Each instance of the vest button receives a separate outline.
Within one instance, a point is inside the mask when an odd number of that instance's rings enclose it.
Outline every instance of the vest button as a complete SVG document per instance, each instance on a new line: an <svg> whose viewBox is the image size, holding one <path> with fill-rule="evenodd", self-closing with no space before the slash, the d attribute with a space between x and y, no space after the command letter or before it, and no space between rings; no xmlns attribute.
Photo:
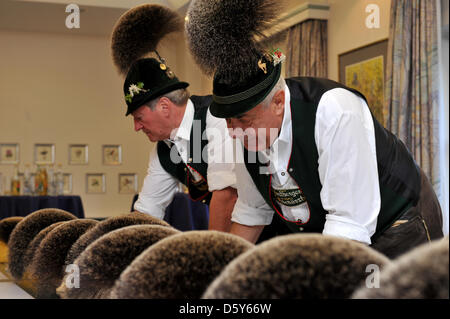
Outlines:
<svg viewBox="0 0 450 319"><path fill-rule="evenodd" d="M184 169L185 173L187 170L186 166Z"/></svg>
<svg viewBox="0 0 450 319"><path fill-rule="evenodd" d="M202 200L202 203L206 203L206 200Z"/></svg>
<svg viewBox="0 0 450 319"><path fill-rule="evenodd" d="M299 227L299 231L303 231L305 229L303 227Z"/></svg>
<svg viewBox="0 0 450 319"><path fill-rule="evenodd" d="M288 171L291 172L293 171L293 168L289 168Z"/></svg>
<svg viewBox="0 0 450 319"><path fill-rule="evenodd" d="M285 176L285 172L281 172L281 175L284 176Z"/></svg>

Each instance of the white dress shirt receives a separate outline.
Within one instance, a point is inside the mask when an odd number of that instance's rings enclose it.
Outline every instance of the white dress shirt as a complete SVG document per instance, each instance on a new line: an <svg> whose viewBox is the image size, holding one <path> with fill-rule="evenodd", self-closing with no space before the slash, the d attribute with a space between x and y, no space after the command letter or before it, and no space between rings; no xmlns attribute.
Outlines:
<svg viewBox="0 0 450 319"><path fill-rule="evenodd" d="M370 244L370 238L375 232L378 214L381 206L376 155L374 125L368 106L364 100L348 90L336 88L326 92L321 98L317 107L315 127L315 141L318 153L318 172L322 187L320 196L323 208L327 211L323 234L339 236ZM232 215L232 221L249 226L270 224L274 213L256 188L244 164L236 164L238 199ZM292 126L289 88L285 88L285 110L280 134L272 145L268 156L270 161L269 170L272 175L272 188L277 189L286 189L299 188L288 172L288 167L292 146ZM289 220L307 222L310 216L309 205L305 202L296 206L280 205L284 217Z"/></svg>
<svg viewBox="0 0 450 319"><path fill-rule="evenodd" d="M225 120L213 117L208 108L206 120L206 129L203 138L209 140L206 149L208 162L207 177L209 191L221 190L227 187L235 187L236 179L234 169L234 159L229 160L227 156L232 156L233 142L228 133L227 125ZM179 191L179 181L165 170L162 166L159 159L156 146L151 150L147 175L144 180L143 186L139 195L138 199L134 205L134 209L140 212L148 214L163 220L166 207L170 204L174 197L175 193ZM192 126L194 125L194 116L195 110L192 101L188 100L185 112L181 123L178 129L172 133L174 133L170 140L164 141L167 143L173 143L181 158L184 163L189 163L193 158L188 158L188 152L190 145L190 138ZM197 172L191 170L195 179L198 176Z"/></svg>

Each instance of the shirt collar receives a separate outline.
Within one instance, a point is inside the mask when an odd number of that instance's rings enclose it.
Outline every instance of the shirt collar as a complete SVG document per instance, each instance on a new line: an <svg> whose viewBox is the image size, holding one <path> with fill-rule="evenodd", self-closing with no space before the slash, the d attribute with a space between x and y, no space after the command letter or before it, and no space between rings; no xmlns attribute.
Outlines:
<svg viewBox="0 0 450 319"><path fill-rule="evenodd" d="M166 140L166 144L168 142L172 142L173 143L181 140L190 141L190 135L192 127L194 115L195 110L192 101L189 99L187 103L184 115L179 127L175 130L174 131L169 140Z"/></svg>

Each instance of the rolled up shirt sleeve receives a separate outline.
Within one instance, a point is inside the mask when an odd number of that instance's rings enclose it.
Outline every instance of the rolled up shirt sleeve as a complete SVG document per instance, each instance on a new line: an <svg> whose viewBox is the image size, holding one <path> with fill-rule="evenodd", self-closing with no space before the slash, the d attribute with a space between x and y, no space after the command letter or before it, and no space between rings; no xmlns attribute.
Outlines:
<svg viewBox="0 0 450 319"><path fill-rule="evenodd" d="M208 185L209 191L221 190L230 187L236 188L236 179L234 159L234 145L233 140L229 135L225 119L217 118L211 115L210 111L208 109L207 116L207 123L205 133L207 140L208 138L207 151L208 164L207 175Z"/></svg>
<svg viewBox="0 0 450 319"><path fill-rule="evenodd" d="M237 223L248 226L268 225L271 224L273 217L273 212L267 204L264 204L258 207L253 207L256 205L243 201L239 194L235 205L232 215L231 221Z"/></svg>
<svg viewBox="0 0 450 319"><path fill-rule="evenodd" d="M323 234L339 236L359 241L368 244L372 244L370 238L375 232L377 220L381 205L376 154L374 127L369 109L365 101L348 90L339 88L328 91L322 97L319 104L316 117L315 139L319 155L319 176L322 186L320 195L323 207L327 212Z"/></svg>
<svg viewBox="0 0 450 319"><path fill-rule="evenodd" d="M332 235L346 238L356 240L363 243L370 245L371 241L369 233L366 227L350 219L338 215L328 214L326 216L325 228L324 226L323 234L328 235Z"/></svg>
<svg viewBox="0 0 450 319"><path fill-rule="evenodd" d="M165 171L160 162L157 152L157 147L156 146L151 152L150 157L148 171L138 198L134 205L135 210L155 217L160 219L164 218L166 208L172 201L176 192L178 191L178 182L175 178Z"/></svg>

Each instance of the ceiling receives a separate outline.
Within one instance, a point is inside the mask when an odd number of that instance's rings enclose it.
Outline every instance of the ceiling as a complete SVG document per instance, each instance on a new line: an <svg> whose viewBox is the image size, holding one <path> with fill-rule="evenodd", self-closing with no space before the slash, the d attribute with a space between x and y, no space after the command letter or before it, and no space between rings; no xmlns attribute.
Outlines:
<svg viewBox="0 0 450 319"><path fill-rule="evenodd" d="M178 11L184 15L187 9L189 0L158 0L154 1L134 0L41 0L0 0L0 30L45 32L78 35L109 36L118 18L128 9L144 3L153 3L163 5ZM67 4L76 3L80 9L80 29L70 29L65 26L66 17L71 13L65 11Z"/></svg>

